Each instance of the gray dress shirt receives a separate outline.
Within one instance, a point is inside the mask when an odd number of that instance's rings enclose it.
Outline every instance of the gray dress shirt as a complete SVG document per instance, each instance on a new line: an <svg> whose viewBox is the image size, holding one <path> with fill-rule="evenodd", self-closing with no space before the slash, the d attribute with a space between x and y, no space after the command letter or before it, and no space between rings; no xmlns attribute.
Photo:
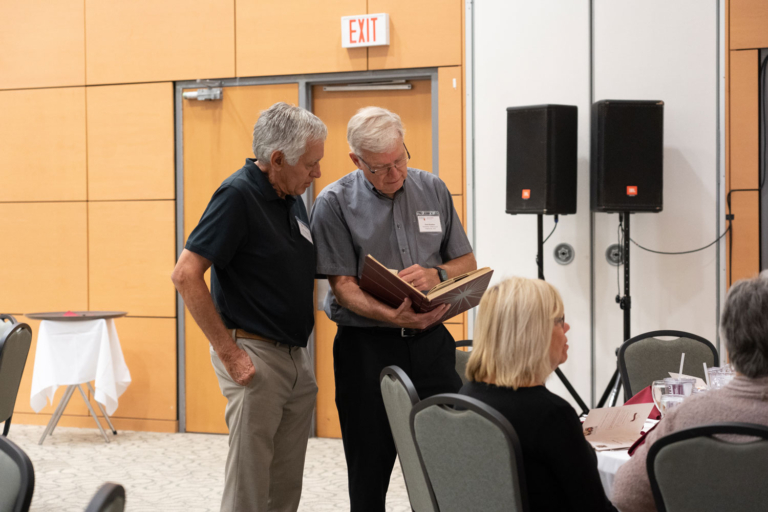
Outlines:
<svg viewBox="0 0 768 512"><path fill-rule="evenodd" d="M407 178L392 200L376 190L359 169L328 185L316 199L310 217L310 225L317 254L317 275L330 275L361 276L365 257L370 254L389 269L401 270L416 264L429 269L473 251L456 212L450 193L445 185L436 175L409 167ZM340 325L362 327L395 327L394 325L360 316L341 306L329 288L324 304L324 309L329 318ZM441 230L423 232L417 216L439 217Z"/></svg>

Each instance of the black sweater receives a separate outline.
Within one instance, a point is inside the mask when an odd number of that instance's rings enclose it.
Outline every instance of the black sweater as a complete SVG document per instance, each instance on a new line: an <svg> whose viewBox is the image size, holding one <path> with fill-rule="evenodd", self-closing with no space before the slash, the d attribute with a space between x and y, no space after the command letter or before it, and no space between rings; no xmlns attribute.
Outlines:
<svg viewBox="0 0 768 512"><path fill-rule="evenodd" d="M606 496L598 473L596 454L583 435L581 424L573 408L564 400L542 386L514 389L481 383L471 382L462 387L460 393L479 400L491 406L507 418L514 428L521 444L530 512L557 511L616 511Z"/></svg>

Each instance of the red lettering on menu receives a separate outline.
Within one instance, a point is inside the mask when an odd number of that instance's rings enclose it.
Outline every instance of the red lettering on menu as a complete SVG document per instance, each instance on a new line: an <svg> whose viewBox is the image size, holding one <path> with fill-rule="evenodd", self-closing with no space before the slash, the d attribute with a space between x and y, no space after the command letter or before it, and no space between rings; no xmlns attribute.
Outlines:
<svg viewBox="0 0 768 512"><path fill-rule="evenodd" d="M356 32L353 27L355 19L350 19L349 22L350 40L350 44L355 44L355 40L353 38L353 34Z"/></svg>
<svg viewBox="0 0 768 512"><path fill-rule="evenodd" d="M360 31L360 37L358 41L359 42L367 42L363 33L363 29L365 22L365 20L361 19L362 20L358 20L358 23Z"/></svg>

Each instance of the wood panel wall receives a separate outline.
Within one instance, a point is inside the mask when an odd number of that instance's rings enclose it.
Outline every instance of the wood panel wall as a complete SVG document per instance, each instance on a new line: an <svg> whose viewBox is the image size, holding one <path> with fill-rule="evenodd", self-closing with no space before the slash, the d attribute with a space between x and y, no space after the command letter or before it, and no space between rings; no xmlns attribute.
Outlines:
<svg viewBox="0 0 768 512"><path fill-rule="evenodd" d="M8 228L8 240L0 258L0 311L20 315L32 312L78 310L125 310L130 316L117 321L118 334L133 379L115 414L117 428L177 431L175 292L169 278L175 262L175 232L173 102L171 83L95 87L74 87L0 91L0 136L11 143L0 145L0 217ZM19 318L33 326L34 341L16 404L14 423L47 423L53 408L49 405L38 416L31 411L29 400L38 322ZM79 394L72 399L60 424L93 427Z"/></svg>
<svg viewBox="0 0 768 512"><path fill-rule="evenodd" d="M759 179L759 48L768 47L768 3L763 0L730 0L728 4L727 20L726 85L726 185L730 200L730 211L734 216L727 239L727 279L729 285L738 280L756 275L760 270L760 211L758 187Z"/></svg>
<svg viewBox="0 0 768 512"><path fill-rule="evenodd" d="M178 428L175 294L169 277L175 259L175 167L173 81L440 66L440 166L461 217L465 220L463 31L463 0L327 0L286 0L278 4L240 0L201 0L192 4L178 0L136 0L128 3L103 0L28 1L0 3L0 146L0 219L15 236L12 251L7 243L0 257L0 312L17 314L49 310L125 309L130 315L116 323L133 380L115 415L117 428L172 431ZM387 11L391 18L391 45L374 49L342 49L340 42L340 16ZM17 402L15 423L46 423L51 413L50 406L37 416L28 408L34 347ZM83 404L75 396L60 425L92 427ZM467 332L465 319L450 326L455 335Z"/></svg>

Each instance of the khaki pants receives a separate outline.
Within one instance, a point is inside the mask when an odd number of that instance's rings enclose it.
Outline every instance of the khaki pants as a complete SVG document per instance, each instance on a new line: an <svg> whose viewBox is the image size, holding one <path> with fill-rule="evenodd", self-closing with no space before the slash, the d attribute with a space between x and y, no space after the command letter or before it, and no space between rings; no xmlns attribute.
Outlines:
<svg viewBox="0 0 768 512"><path fill-rule="evenodd" d="M225 417L229 432L229 449L225 472L225 485L221 508L221 512L296 512L299 504L306 450L317 390L313 369L307 349L266 341L237 338L236 343L248 353L255 367L254 379L245 387L233 381L215 352L211 348L211 358L222 393L228 400Z"/></svg>

